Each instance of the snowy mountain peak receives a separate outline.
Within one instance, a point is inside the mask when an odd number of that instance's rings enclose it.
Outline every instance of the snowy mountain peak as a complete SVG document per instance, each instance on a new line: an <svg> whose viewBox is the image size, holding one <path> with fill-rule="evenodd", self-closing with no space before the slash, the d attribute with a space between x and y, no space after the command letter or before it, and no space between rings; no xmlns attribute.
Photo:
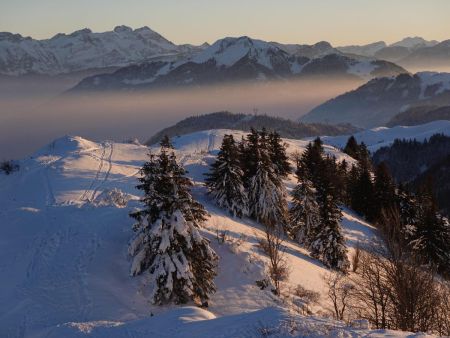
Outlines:
<svg viewBox="0 0 450 338"><path fill-rule="evenodd" d="M229 37L216 41L214 44L207 48L192 60L196 63L204 63L211 60L214 60L218 66L224 66L228 67L233 65L246 56L254 60L258 63L267 67L268 68L272 68L271 57L279 54L288 55L286 53L268 42L249 38L248 36L243 36L235 38Z"/></svg>
<svg viewBox="0 0 450 338"><path fill-rule="evenodd" d="M87 28L79 30L69 34L60 33L49 39L41 40L35 40L31 38L25 38L18 34L6 33L0 33L0 74L10 75L35 74L57 74L81 71L83 70L125 66L157 58L172 57L194 53L195 47L189 48L177 46L146 26L135 30L127 26L118 26L112 31L97 33Z"/></svg>

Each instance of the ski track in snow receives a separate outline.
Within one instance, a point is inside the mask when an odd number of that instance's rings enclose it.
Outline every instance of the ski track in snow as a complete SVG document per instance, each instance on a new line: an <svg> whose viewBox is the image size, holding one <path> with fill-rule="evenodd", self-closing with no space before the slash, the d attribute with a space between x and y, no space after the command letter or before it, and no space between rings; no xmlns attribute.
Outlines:
<svg viewBox="0 0 450 338"><path fill-rule="evenodd" d="M93 191L90 199L89 200L90 202L94 201L96 195L100 187L102 187L107 181L110 175L110 174L112 167L112 159L114 148L113 144L112 142L108 142L107 145L109 145L110 150L108 158L107 157L108 168L105 173L103 180L101 180L101 181Z"/></svg>
<svg viewBox="0 0 450 338"><path fill-rule="evenodd" d="M89 201L89 199L87 197L90 191L91 191L95 184L98 180L103 167L105 155L106 153L106 147L104 142L102 145L102 152L99 160L100 162L96 173L94 178L91 182L90 186L86 189L82 195L81 195L79 200L83 202L85 201Z"/></svg>

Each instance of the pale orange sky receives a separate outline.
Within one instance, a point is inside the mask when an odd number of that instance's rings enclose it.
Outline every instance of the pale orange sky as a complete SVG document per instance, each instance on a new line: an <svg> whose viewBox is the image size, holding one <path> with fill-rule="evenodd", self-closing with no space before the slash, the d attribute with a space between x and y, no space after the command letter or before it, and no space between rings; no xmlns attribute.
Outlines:
<svg viewBox="0 0 450 338"><path fill-rule="evenodd" d="M175 43L190 43L199 44L206 41L211 43L222 37L247 35L251 37L288 43L314 43L325 39L335 45L360 44L383 40L389 43L394 42L408 36L421 36L427 39L444 40L450 38L450 0L255 0L120 0L0 0L0 31L9 31L36 38L48 38L59 32L69 33L80 28L88 27L95 31L111 30L114 26L124 24L135 28L147 25Z"/></svg>

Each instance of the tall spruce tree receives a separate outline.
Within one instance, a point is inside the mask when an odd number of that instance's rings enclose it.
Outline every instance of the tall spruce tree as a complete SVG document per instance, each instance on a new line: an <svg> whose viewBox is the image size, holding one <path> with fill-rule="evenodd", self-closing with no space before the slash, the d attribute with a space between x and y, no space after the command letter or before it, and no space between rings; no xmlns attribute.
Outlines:
<svg viewBox="0 0 450 338"><path fill-rule="evenodd" d="M375 203L374 208L374 221L378 222L381 218L383 210L388 210L395 207L395 184L386 164L382 162L375 168L375 177L373 186Z"/></svg>
<svg viewBox="0 0 450 338"><path fill-rule="evenodd" d="M137 188L143 191L144 195L141 200L144 208L131 214L137 222L133 227L136 235L129 248L129 253L133 258L131 270L132 276L148 271L152 278L152 301L156 304L163 304L171 302L178 304L187 302L191 300L198 300L204 303L215 290L214 279L216 272L218 257L209 245L209 241L201 236L199 229L202 222L206 220L207 214L202 205L193 199L190 193L191 181L185 175L185 170L177 163L175 154L171 149L171 144L166 140L161 143L162 147L159 155L150 155L150 159L142 168L140 182Z"/></svg>
<svg viewBox="0 0 450 338"><path fill-rule="evenodd" d="M430 181L423 184L418 193L421 209L416 226L414 229L411 240L409 244L415 254L425 263L435 267L437 271L447 276L450 276L450 225L447 219L441 216L437 210L437 206L432 189L432 182Z"/></svg>
<svg viewBox="0 0 450 338"><path fill-rule="evenodd" d="M360 150L359 146L354 136L353 135L349 137L343 151L350 156L355 159L358 159Z"/></svg>
<svg viewBox="0 0 450 338"><path fill-rule="evenodd" d="M210 193L218 205L223 208L228 210L232 215L240 217L248 214L248 203L247 194L244 188L243 181L243 172L240 166L239 153L239 149L232 135L225 135L223 139L222 145L216 160L211 166L210 173L207 174L206 185Z"/></svg>
<svg viewBox="0 0 450 338"><path fill-rule="evenodd" d="M342 218L342 213L339 206L340 202L340 196L338 188L342 182L339 181L338 176L340 171L335 158L331 157L325 155L322 142L319 137L307 146L299 161L299 167L296 173L303 182L307 181L311 182L315 190L316 201L318 208L318 219L319 225L315 226L313 231L310 231L307 240L312 256L322 261L326 266L343 271L347 269L349 265L348 259L346 253L345 239L342 233L340 222Z"/></svg>
<svg viewBox="0 0 450 338"><path fill-rule="evenodd" d="M239 146L240 152L240 161L244 176L243 179L245 187L248 188L250 178L255 175L256 171L256 165L259 160L259 143L260 138L259 134L257 130L252 128L250 132L245 139L243 139Z"/></svg>
<svg viewBox="0 0 450 338"><path fill-rule="evenodd" d="M339 201L333 176L336 172L336 161L328 157L323 160L318 170L320 170L319 179L316 187L320 212L321 225L320 229L311 245L311 252L312 256L321 260L327 267L343 271L347 270L349 266L345 241L340 223L342 219L342 212L339 206Z"/></svg>
<svg viewBox="0 0 450 338"><path fill-rule="evenodd" d="M307 248L311 248L312 241L315 241L321 225L320 211L315 190L311 181L307 179L303 179L303 182L299 177L299 182L292 192L292 206L289 211L289 233L291 237Z"/></svg>
<svg viewBox="0 0 450 338"><path fill-rule="evenodd" d="M283 142L280 136L277 132L273 131L268 134L268 146L269 150L270 158L278 174L283 177L287 177L291 171L291 167L288 156L286 152L286 146Z"/></svg>
<svg viewBox="0 0 450 338"><path fill-rule="evenodd" d="M255 169L250 170L255 173L249 178L248 183L249 214L254 218L259 221L266 224L276 224L286 226L287 222L287 210L286 191L281 177L271 161L267 141L267 137L262 133L259 138L258 144L255 157L258 159L255 165Z"/></svg>
<svg viewBox="0 0 450 338"><path fill-rule="evenodd" d="M350 192L351 200L351 206L353 210L362 215L369 221L373 221L375 217L375 202L374 189L372 179L372 175L370 170L365 160L360 160L358 163L355 180L352 185L352 191Z"/></svg>

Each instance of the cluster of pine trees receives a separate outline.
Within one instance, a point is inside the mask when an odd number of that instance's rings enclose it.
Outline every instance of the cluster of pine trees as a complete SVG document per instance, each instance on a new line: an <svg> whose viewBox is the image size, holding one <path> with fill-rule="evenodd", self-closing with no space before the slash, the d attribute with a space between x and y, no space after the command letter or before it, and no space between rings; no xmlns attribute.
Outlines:
<svg viewBox="0 0 450 338"><path fill-rule="evenodd" d="M346 162L338 163L334 157L325 154L321 140L317 138L314 142L309 144L304 152L297 160L297 166L296 175L299 183L293 193L293 205L290 211L290 226L289 231L292 237L310 249L312 256L319 259L328 267L344 271L349 267L345 242L340 223L342 218L342 187L344 182L341 178L346 166Z"/></svg>
<svg viewBox="0 0 450 338"><path fill-rule="evenodd" d="M369 153L363 142L360 146L352 136L348 141L344 151L357 160L357 164L352 166L348 172L346 204L355 211L363 216L369 221L377 225L382 232L386 240L410 254L417 261L446 276L450 276L450 222L438 212L438 208L434 195L431 182L425 182L414 195L403 186L396 184L389 171L387 166L383 161L374 167L371 161Z"/></svg>
<svg viewBox="0 0 450 338"><path fill-rule="evenodd" d="M129 248L129 252L133 259L131 270L131 275L137 275L149 270L153 280L152 301L156 304L163 304L171 302L178 304L194 300L205 306L211 293L215 291L214 279L219 258L209 245L209 241L200 234L199 229L207 216L204 207L193 198L190 192L191 180L185 176L186 172L177 162L170 140L166 137L161 142L161 149L158 155L150 154L150 159L142 168L140 182L137 188L143 191L144 195L141 201L145 207L130 214L136 221L133 227L136 235Z"/></svg>
<svg viewBox="0 0 450 338"><path fill-rule="evenodd" d="M292 207L288 208L287 195L283 181L292 171L286 151L286 147L278 133L252 129L248 135L239 142L235 141L232 135L225 136L216 161L207 175L206 183L210 193L218 205L237 217L249 216L267 226L282 228L289 237L297 240L311 250L313 256L319 259L328 267L340 270L346 270L349 264L347 259L345 243L340 224L342 216L340 207L341 201L340 190L344 183L339 180L341 167L334 158L325 155L322 143L319 138L310 144L298 162L296 173L300 184L294 189Z"/></svg>

